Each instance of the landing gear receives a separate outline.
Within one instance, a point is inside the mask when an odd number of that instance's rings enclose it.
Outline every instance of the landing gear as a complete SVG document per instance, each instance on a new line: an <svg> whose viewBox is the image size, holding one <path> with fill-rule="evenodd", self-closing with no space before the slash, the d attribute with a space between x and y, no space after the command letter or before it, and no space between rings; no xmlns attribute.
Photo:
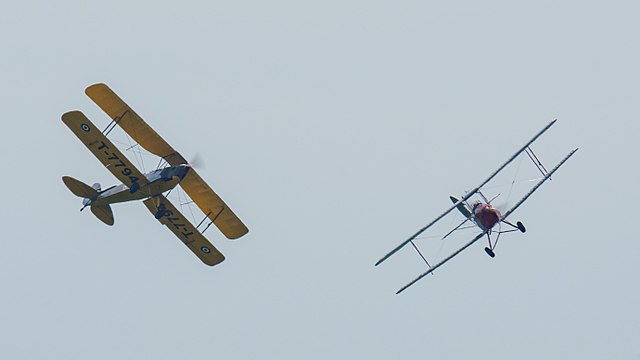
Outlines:
<svg viewBox="0 0 640 360"><path fill-rule="evenodd" d="M484 249L487 254L492 258L496 257L495 256L494 250L496 245L497 245L497 240L499 239L496 239L495 243L492 244L491 238L489 233L487 233L488 242L489 246ZM499 238L499 234L498 232L498 236Z"/></svg>
<svg viewBox="0 0 640 360"><path fill-rule="evenodd" d="M169 212L166 209L163 203L159 207L157 207L157 212L155 213L155 217L158 221L159 220L164 216L168 215Z"/></svg>
<svg viewBox="0 0 640 360"><path fill-rule="evenodd" d="M486 248L484 249L487 254L492 258L496 257L495 256L495 254L493 250L488 247L484 247Z"/></svg>
<svg viewBox="0 0 640 360"><path fill-rule="evenodd" d="M525 227L522 223L523 222L518 221L516 224L518 229L519 230L523 233L527 232Z"/></svg>
<svg viewBox="0 0 640 360"><path fill-rule="evenodd" d="M136 181L137 182L133 182L128 192L132 194L138 191L140 187L139 183Z"/></svg>

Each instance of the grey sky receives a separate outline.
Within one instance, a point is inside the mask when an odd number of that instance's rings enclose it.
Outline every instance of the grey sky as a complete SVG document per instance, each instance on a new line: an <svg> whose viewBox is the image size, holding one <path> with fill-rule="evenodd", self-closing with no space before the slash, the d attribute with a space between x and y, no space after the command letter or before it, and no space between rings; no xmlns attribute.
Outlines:
<svg viewBox="0 0 640 360"><path fill-rule="evenodd" d="M450 1L327 1L311 3L297 1L169 2L141 1L86 2L64 1L0 2L2 43L0 97L4 128L0 134L5 161L0 260L0 357L8 359L211 359L441 358L550 359L640 359L640 321L637 259L640 254L635 225L639 192L638 149L638 5L630 1ZM63 112L79 108L100 127L109 120L82 92L94 82L106 82L187 159L200 152L208 167L200 172L250 227L249 235L232 243L213 228L206 235L228 258L214 269L203 265L138 203L115 205L115 227L104 226L88 212L79 213L80 203L61 183L62 174L107 186L117 182L59 120ZM530 231L502 239L496 259L488 259L479 244L398 297L393 292L425 269L408 249L379 268L372 267L377 259L448 206L448 198L474 186L552 118L560 120L535 148L550 166L575 146L582 149L517 214Z"/></svg>

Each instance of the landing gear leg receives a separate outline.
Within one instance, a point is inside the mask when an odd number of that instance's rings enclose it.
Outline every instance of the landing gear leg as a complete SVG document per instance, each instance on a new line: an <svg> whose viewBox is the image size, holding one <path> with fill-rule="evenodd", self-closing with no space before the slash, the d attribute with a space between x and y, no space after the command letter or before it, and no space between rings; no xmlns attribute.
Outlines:
<svg viewBox="0 0 640 360"><path fill-rule="evenodd" d="M523 233L527 232L526 231L526 229L522 222L518 221L515 225L513 223L509 222L506 220L502 220L503 223L505 223L513 228L515 230L510 230L513 231L518 230Z"/></svg>
<svg viewBox="0 0 640 360"><path fill-rule="evenodd" d="M489 244L489 247L485 247L485 252L492 258L496 257L495 256L495 254L493 250L494 248L493 244L492 246L490 235L487 233L488 240Z"/></svg>

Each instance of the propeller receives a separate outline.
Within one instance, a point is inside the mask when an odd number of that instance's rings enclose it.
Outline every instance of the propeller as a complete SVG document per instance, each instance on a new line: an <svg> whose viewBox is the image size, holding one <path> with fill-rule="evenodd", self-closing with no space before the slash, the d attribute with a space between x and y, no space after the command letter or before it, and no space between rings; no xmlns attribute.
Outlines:
<svg viewBox="0 0 640 360"><path fill-rule="evenodd" d="M188 165L194 168L195 169L206 169L206 165L200 153L196 153L190 160Z"/></svg>

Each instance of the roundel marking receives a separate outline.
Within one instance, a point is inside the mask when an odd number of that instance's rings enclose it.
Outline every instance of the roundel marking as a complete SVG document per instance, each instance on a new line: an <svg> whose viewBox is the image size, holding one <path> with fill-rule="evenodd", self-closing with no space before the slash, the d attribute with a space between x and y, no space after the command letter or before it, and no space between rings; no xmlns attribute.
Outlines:
<svg viewBox="0 0 640 360"><path fill-rule="evenodd" d="M86 124L82 123L84 124L81 124L81 127L83 131L88 132L90 131L90 127Z"/></svg>
<svg viewBox="0 0 640 360"><path fill-rule="evenodd" d="M201 251L207 254L211 253L211 251L208 247L204 246L202 248L201 246Z"/></svg>

